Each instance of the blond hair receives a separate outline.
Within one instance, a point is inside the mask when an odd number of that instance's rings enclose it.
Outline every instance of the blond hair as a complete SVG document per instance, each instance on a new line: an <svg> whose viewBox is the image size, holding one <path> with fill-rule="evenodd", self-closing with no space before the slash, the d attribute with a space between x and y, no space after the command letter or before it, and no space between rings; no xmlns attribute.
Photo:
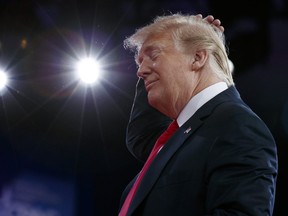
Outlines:
<svg viewBox="0 0 288 216"><path fill-rule="evenodd" d="M205 49L210 53L209 63L215 74L222 80L226 82L229 86L234 84L232 76L232 72L229 67L229 63L224 34L218 28L201 18L194 15L183 15L178 13L170 15L156 17L152 23L139 29L137 29L135 33L124 41L124 47L132 50L138 52L145 41L150 35L166 34L170 34L176 47L184 52L189 53L189 50L194 49Z"/></svg>

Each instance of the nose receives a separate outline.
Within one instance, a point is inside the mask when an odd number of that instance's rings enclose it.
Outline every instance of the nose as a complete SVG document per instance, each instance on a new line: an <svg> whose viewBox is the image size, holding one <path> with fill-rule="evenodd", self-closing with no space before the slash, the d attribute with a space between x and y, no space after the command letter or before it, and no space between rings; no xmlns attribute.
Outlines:
<svg viewBox="0 0 288 216"><path fill-rule="evenodd" d="M139 67L137 71L137 76L143 79L144 79L151 73L151 69L150 69L148 60L145 57L142 62L139 65Z"/></svg>

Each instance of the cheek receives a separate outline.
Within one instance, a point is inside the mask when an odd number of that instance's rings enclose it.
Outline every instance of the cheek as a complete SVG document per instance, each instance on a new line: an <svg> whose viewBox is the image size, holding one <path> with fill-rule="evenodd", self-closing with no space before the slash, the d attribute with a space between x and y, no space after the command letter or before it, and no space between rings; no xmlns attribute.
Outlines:
<svg viewBox="0 0 288 216"><path fill-rule="evenodd" d="M177 80L183 76L184 75L181 75L182 68L183 66L179 64L175 64L175 62L172 62L173 60L170 61L162 62L161 61L155 62L151 65L156 73L159 77L159 82L160 80L159 84L158 82L159 88L156 89L162 93L160 94L164 94L167 92L165 91L171 92L171 88L174 88L176 84L176 83L180 82Z"/></svg>

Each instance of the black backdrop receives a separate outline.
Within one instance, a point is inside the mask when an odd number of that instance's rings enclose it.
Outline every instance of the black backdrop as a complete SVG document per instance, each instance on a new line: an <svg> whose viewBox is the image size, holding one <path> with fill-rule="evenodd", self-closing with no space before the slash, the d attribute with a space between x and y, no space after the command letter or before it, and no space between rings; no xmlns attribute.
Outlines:
<svg viewBox="0 0 288 216"><path fill-rule="evenodd" d="M137 80L133 54L125 50L122 43L125 37L133 33L135 29L148 23L154 16L172 12L212 14L223 22L228 41L230 57L235 67L235 83L243 98L266 123L274 135L278 146L279 158L279 173L274 216L285 215L287 195L284 184L288 181L287 171L288 111L288 79L286 62L288 58L287 2L283 1L226 1L180 0L152 1L72 0L34 0L21 1L0 0L0 68L5 69L9 76L9 84L0 95L0 215L7 216L13 211L21 215L25 211L35 212L29 215L57 215L73 216L116 215L121 192L133 176L138 172L141 164L129 154L125 146L125 131L134 94L134 87ZM104 61L104 73L98 84L88 87L75 80L73 73L73 62L89 52Z"/></svg>

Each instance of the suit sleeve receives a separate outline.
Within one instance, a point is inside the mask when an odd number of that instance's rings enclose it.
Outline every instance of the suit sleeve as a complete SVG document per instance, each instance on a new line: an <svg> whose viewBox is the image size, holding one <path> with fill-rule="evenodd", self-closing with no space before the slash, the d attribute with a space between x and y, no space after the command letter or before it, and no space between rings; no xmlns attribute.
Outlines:
<svg viewBox="0 0 288 216"><path fill-rule="evenodd" d="M136 88L135 95L126 132L126 144L128 149L133 156L139 160L143 162L147 159L157 139L160 135L167 127L171 122L172 120L168 117L164 115L149 105L147 98L147 93L145 89L144 82L142 79L139 79L137 83Z"/></svg>
<svg viewBox="0 0 288 216"><path fill-rule="evenodd" d="M247 215L260 216L266 215L269 216L273 215L273 211L276 186L276 182L278 166L276 145L270 132L263 122L256 116L252 115L240 115L235 119L231 119L229 126L230 126L225 135L216 140L210 152L209 162L207 165L207 194L206 209L209 213L205 216Z"/></svg>

